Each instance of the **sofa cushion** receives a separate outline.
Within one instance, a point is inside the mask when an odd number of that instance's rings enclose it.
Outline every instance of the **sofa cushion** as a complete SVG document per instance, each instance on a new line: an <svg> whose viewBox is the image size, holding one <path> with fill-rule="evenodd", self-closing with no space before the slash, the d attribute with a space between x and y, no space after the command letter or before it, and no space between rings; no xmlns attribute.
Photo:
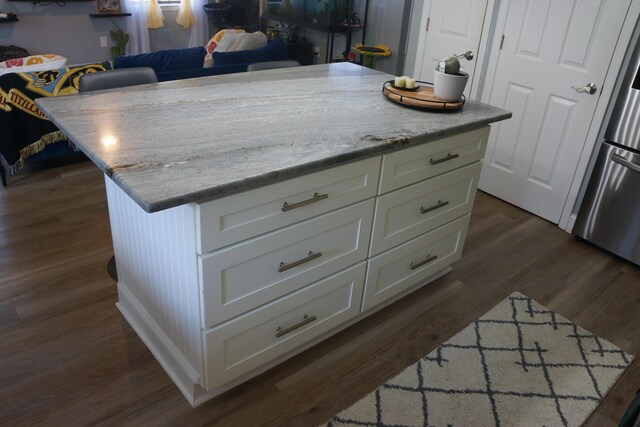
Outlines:
<svg viewBox="0 0 640 427"><path fill-rule="evenodd" d="M225 66L241 64L248 64L268 61L287 60L287 55L286 46L283 40L278 39L270 43L263 47L257 49L228 52L213 52L213 58L215 66Z"/></svg>
<svg viewBox="0 0 640 427"><path fill-rule="evenodd" d="M135 55L117 56L114 62L115 68L150 67L157 73L185 70L197 68L202 68L205 55L207 53L204 47L194 47L190 48L170 49Z"/></svg>

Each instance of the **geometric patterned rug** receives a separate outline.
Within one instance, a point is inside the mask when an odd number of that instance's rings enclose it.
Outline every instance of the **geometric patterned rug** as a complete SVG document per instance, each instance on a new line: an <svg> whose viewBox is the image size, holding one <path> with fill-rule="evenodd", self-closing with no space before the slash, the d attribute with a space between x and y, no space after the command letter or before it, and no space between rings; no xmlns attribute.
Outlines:
<svg viewBox="0 0 640 427"><path fill-rule="evenodd" d="M375 427L400 426L578 426L584 422L634 358L614 345L592 334L527 297L516 292L428 355L329 421L325 426L371 426Z"/></svg>

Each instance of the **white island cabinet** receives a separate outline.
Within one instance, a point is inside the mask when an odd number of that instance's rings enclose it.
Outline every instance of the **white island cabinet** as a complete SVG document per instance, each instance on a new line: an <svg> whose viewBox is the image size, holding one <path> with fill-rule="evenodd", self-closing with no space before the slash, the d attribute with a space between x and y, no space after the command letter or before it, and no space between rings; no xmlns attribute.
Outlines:
<svg viewBox="0 0 640 427"><path fill-rule="evenodd" d="M348 64L244 74L244 81L236 75L139 86L123 92L114 90L41 101L39 105L104 172L118 276L118 308L194 407L258 374L448 272L461 255L491 122L508 118L511 113L471 101L459 112L438 114L406 109L387 100L378 92L387 75ZM219 113L209 120L205 112L217 106ZM251 103L242 98L242 89L253 96ZM170 122L173 135L161 126Z"/></svg>

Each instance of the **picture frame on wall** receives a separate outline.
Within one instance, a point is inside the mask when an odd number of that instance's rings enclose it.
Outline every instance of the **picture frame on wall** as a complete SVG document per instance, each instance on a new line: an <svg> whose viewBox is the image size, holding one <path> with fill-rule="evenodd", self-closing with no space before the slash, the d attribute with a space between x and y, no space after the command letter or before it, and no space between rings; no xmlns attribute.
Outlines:
<svg viewBox="0 0 640 427"><path fill-rule="evenodd" d="M103 14L112 14L121 13L121 4L120 0L96 0L96 8L98 13Z"/></svg>

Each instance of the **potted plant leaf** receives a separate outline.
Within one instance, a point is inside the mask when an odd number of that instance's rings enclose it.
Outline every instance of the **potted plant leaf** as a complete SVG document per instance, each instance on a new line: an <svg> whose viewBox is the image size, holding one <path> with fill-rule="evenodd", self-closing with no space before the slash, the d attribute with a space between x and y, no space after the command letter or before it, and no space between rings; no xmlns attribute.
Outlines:
<svg viewBox="0 0 640 427"><path fill-rule="evenodd" d="M434 93L436 97L449 101L458 101L461 97L469 77L467 73L460 71L460 65L459 58L463 57L468 60L472 60L474 55L472 51L468 51L460 55L450 55L436 62L434 74Z"/></svg>

